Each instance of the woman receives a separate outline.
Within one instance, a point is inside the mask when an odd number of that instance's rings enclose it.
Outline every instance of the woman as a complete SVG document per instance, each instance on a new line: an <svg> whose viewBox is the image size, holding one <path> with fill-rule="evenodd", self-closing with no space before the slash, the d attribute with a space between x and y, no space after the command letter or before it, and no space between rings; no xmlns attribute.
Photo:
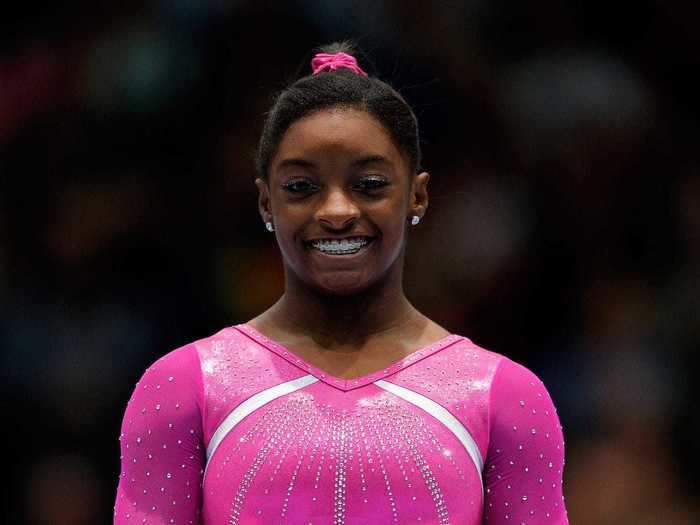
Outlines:
<svg viewBox="0 0 700 525"><path fill-rule="evenodd" d="M269 523L330 524L562 524L567 523L561 485L564 456L561 427L545 387L530 371L500 355L481 349L462 336L452 334L416 310L407 300L401 283L407 233L426 213L428 173L421 170L417 123L412 110L398 93L382 81L367 76L344 45L334 45L313 57L312 72L281 93L267 117L258 152L259 211L268 230L274 232L284 260L285 292L278 302L256 318L171 352L148 369L137 386L125 414L121 437L122 469L115 507L115 523L204 523L208 525Z"/></svg>

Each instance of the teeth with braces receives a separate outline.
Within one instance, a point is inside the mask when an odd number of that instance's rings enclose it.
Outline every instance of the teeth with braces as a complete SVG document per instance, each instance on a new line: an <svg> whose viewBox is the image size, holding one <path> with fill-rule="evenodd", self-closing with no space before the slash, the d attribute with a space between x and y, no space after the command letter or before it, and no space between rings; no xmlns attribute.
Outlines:
<svg viewBox="0 0 700 525"><path fill-rule="evenodd" d="M336 255L350 254L355 253L370 242L365 238L349 238L351 239L333 240L324 240L320 239L312 242L311 245L313 248L325 253Z"/></svg>

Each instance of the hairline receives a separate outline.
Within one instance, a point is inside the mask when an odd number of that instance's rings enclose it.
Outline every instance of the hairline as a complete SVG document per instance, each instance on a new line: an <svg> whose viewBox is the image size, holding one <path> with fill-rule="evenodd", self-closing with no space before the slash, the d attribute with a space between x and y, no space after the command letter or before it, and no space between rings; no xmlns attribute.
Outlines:
<svg viewBox="0 0 700 525"><path fill-rule="evenodd" d="M282 141L289 130L294 124L304 119L309 118L321 112L337 110L342 112L350 110L359 111L365 113L374 119L382 128L406 162L411 173L416 174L418 166L417 158L414 161L397 140L392 132L380 118L371 111L370 111L366 102L338 102L332 104L324 105L312 108L295 119L291 121L280 136L275 149L269 156L264 172L258 174L260 178L267 181L269 169Z"/></svg>

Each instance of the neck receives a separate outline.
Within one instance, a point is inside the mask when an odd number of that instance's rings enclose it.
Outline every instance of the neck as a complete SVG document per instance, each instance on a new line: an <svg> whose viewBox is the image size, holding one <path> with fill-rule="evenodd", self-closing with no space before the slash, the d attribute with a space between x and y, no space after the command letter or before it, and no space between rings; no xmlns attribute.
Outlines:
<svg viewBox="0 0 700 525"><path fill-rule="evenodd" d="M401 261L397 261L397 267L382 280L359 293L346 296L324 294L310 288L287 273L286 280L285 293L269 312L277 325L291 332L307 334L327 347L338 346L364 342L368 337L402 328L411 323L419 321L422 317L406 298L403 288L401 266Z"/></svg>

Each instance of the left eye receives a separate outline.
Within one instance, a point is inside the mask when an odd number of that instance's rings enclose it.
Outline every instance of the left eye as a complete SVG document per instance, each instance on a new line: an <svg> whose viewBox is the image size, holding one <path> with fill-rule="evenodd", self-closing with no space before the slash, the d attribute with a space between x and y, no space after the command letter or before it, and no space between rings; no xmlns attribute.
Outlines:
<svg viewBox="0 0 700 525"><path fill-rule="evenodd" d="M368 191L377 190L382 188L389 183L384 178L378 177L368 177L359 181L355 186L356 188L364 191Z"/></svg>

